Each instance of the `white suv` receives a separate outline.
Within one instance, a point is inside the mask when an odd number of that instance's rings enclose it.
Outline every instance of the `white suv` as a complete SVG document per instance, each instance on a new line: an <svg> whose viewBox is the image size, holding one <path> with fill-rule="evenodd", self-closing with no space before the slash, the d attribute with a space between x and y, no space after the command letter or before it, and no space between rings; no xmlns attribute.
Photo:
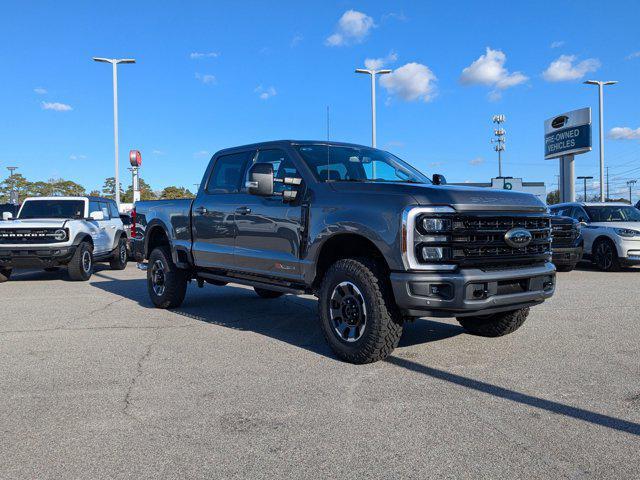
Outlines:
<svg viewBox="0 0 640 480"><path fill-rule="evenodd" d="M61 266L66 266L71 280L87 280L91 277L94 261L108 261L113 269L121 270L127 266L127 239L115 202L110 199L98 197L40 197L25 199L15 220L10 213L4 213L4 221L0 223L0 282L8 280L14 267L40 267L47 271L56 269Z"/></svg>
<svg viewBox="0 0 640 480"><path fill-rule="evenodd" d="M576 202L553 205L549 207L552 214L571 217L581 222L581 229L584 239L584 248L585 258L589 258L603 271L616 271L622 266L640 265L640 210L628 204L622 203L586 203Z"/></svg>

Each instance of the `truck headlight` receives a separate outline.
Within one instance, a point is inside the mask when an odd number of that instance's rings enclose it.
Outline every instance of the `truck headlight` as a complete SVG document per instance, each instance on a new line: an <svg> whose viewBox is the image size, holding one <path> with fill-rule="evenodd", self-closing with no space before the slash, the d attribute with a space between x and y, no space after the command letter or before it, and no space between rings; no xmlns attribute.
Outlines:
<svg viewBox="0 0 640 480"><path fill-rule="evenodd" d="M67 235L66 231L62 229L59 229L54 232L53 236L56 241L62 241L66 240L67 236Z"/></svg>
<svg viewBox="0 0 640 480"><path fill-rule="evenodd" d="M452 251L450 243L453 226L453 215L455 211L452 207L446 206L420 207L415 205L404 210L402 224L402 252L403 262L407 270L454 270L456 265L447 263L452 257Z"/></svg>
<svg viewBox="0 0 640 480"><path fill-rule="evenodd" d="M421 249L422 260L426 262L433 261L440 261L445 260L449 258L450 249L446 247L438 246L437 247L431 246L422 246Z"/></svg>
<svg viewBox="0 0 640 480"><path fill-rule="evenodd" d="M425 216L421 217L420 226L423 233L434 233L447 231L450 229L451 223L449 219L441 218L432 218Z"/></svg>
<svg viewBox="0 0 640 480"><path fill-rule="evenodd" d="M640 236L640 232L635 230L620 228L616 228L615 230L616 234L622 237L630 238L633 237Z"/></svg>

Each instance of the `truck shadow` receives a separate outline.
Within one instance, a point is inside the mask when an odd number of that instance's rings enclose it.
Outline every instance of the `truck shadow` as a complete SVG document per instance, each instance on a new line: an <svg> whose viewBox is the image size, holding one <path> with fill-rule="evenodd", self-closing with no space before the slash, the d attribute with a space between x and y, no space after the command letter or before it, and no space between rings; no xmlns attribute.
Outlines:
<svg viewBox="0 0 640 480"><path fill-rule="evenodd" d="M201 289L193 282L189 285L186 300L180 308L170 310L174 314L195 320L239 330L252 331L335 359L335 357L323 338L318 319L316 300L308 297L285 295L276 299L263 299L257 296L251 288L233 285L219 287L208 285ZM464 333L461 327L443 322L422 319L406 324L399 346L404 347L442 340ZM92 282L92 286L129 299L146 308L154 308L147 293L146 278L125 280L112 278L107 271L94 273L102 280Z"/></svg>

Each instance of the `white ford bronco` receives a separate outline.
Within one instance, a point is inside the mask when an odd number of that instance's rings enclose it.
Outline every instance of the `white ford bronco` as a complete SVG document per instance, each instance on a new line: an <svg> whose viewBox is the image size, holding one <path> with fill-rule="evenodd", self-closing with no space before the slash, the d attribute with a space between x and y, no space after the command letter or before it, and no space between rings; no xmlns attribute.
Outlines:
<svg viewBox="0 0 640 480"><path fill-rule="evenodd" d="M108 261L112 269L123 270L127 264L127 237L115 202L110 199L98 197L40 197L25 199L15 220L10 213L3 213L4 221L0 223L0 283L8 280L14 268L35 267L50 271L66 266L71 280L86 281L91 277L94 262Z"/></svg>

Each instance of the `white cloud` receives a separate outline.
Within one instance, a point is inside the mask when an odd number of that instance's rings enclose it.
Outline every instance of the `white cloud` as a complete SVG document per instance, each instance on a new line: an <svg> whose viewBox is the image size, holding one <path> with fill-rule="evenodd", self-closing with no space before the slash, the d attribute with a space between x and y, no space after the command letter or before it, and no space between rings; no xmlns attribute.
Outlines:
<svg viewBox="0 0 640 480"><path fill-rule="evenodd" d="M399 11L401 12L391 12L382 16L382 21L385 21L391 19L397 20L403 22L404 22L408 21L408 17L405 15L403 11Z"/></svg>
<svg viewBox="0 0 640 480"><path fill-rule="evenodd" d="M510 73L504 66L507 60L504 52L486 47L486 53L473 62L467 67L463 69L460 80L463 85L484 85L495 88L489 95L490 100L497 100L502 97L500 91L520 84L528 80L528 77L519 71Z"/></svg>
<svg viewBox="0 0 640 480"><path fill-rule="evenodd" d="M325 45L333 47L348 45L354 43L361 43L368 35L371 29L376 26L372 18L364 13L353 10L347 10L339 20L335 32L325 39Z"/></svg>
<svg viewBox="0 0 640 480"><path fill-rule="evenodd" d="M46 89L42 87L37 87L33 90L36 94L41 95L43 95L48 93Z"/></svg>
<svg viewBox="0 0 640 480"><path fill-rule="evenodd" d="M635 59L636 58L640 58L640 51L635 51L637 52L633 52L626 57L627 60Z"/></svg>
<svg viewBox="0 0 640 480"><path fill-rule="evenodd" d="M83 160L87 158L85 155L79 154L73 154L69 156L70 160Z"/></svg>
<svg viewBox="0 0 640 480"><path fill-rule="evenodd" d="M369 58L365 59L364 63L366 68L372 70L377 70L382 68L387 65L396 61L398 57L397 53L391 51L386 57L378 58Z"/></svg>
<svg viewBox="0 0 640 480"><path fill-rule="evenodd" d="M257 93L260 99L265 100L277 95L277 93L276 89L272 86L267 87L265 88L261 85L260 85L254 89L254 93Z"/></svg>
<svg viewBox="0 0 640 480"><path fill-rule="evenodd" d="M432 168L437 168L443 165L443 162L431 162L430 164L429 162L429 167Z"/></svg>
<svg viewBox="0 0 640 480"><path fill-rule="evenodd" d="M553 82L567 81L576 80L582 78L586 73L595 71L599 68L601 64L599 60L594 58L589 58L573 65L577 58L575 55L561 55L549 65L549 66L543 73L543 78L548 81Z"/></svg>
<svg viewBox="0 0 640 480"><path fill-rule="evenodd" d="M563 41L555 41L550 44L550 48L554 49L557 48L561 47L566 43Z"/></svg>
<svg viewBox="0 0 640 480"><path fill-rule="evenodd" d="M219 54L218 52L194 52L190 53L189 58L193 60L197 60L207 58L216 58L220 55Z"/></svg>
<svg viewBox="0 0 640 480"><path fill-rule="evenodd" d="M290 48L291 46L293 48L297 46L303 41L304 37L302 34L296 33L291 40L290 44Z"/></svg>
<svg viewBox="0 0 640 480"><path fill-rule="evenodd" d="M195 78L205 84L211 85L216 84L216 78L214 75L208 74L203 74L195 73Z"/></svg>
<svg viewBox="0 0 640 480"><path fill-rule="evenodd" d="M640 139L640 127L636 129L633 129L629 127L615 127L610 130L608 134L609 138L616 140L629 140Z"/></svg>
<svg viewBox="0 0 640 480"><path fill-rule="evenodd" d="M196 158L210 157L210 152L206 150L201 150L199 151L194 152L193 156Z"/></svg>
<svg viewBox="0 0 640 480"><path fill-rule="evenodd" d="M391 73L380 77L380 84L387 90L390 95L396 95L407 101L421 100L425 102L432 100L435 94L435 83L437 79L431 70L425 65L413 62L404 65L396 69Z"/></svg>
<svg viewBox="0 0 640 480"><path fill-rule="evenodd" d="M70 105L62 103L56 102L42 102L41 105L42 109L46 110L61 111L70 111L73 109Z"/></svg>
<svg viewBox="0 0 640 480"><path fill-rule="evenodd" d="M156 149L154 149L153 151L152 149L152 154L155 155L161 156L167 154L164 151Z"/></svg>
<svg viewBox="0 0 640 480"><path fill-rule="evenodd" d="M481 157L477 157L475 158L470 160L469 163L470 165L474 166L478 166L483 164L485 160Z"/></svg>

